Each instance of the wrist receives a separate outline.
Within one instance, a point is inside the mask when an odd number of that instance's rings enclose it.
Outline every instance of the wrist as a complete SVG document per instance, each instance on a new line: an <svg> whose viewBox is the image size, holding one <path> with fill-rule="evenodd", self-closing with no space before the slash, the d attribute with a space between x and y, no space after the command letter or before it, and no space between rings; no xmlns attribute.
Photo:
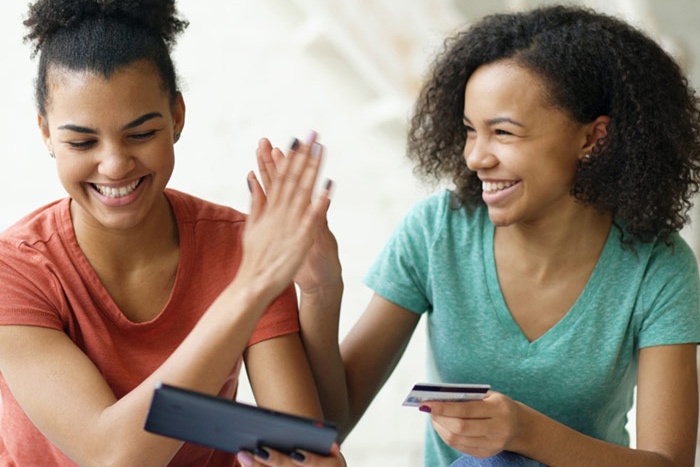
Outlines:
<svg viewBox="0 0 700 467"><path fill-rule="evenodd" d="M262 314L275 298L270 289L263 283L259 283L255 281L247 281L237 276L226 288L219 297L235 307L236 310L245 313ZM230 310L232 308L226 307Z"/></svg>
<svg viewBox="0 0 700 467"><path fill-rule="evenodd" d="M344 289L344 284L341 278L334 282L319 284L306 288L299 287L300 299L317 303L329 303L340 302Z"/></svg>
<svg viewBox="0 0 700 467"><path fill-rule="evenodd" d="M516 406L518 411L516 429L507 449L528 456L532 455L531 451L537 437L537 433L539 429L538 422L538 418L541 414L528 406L520 402L516 402Z"/></svg>

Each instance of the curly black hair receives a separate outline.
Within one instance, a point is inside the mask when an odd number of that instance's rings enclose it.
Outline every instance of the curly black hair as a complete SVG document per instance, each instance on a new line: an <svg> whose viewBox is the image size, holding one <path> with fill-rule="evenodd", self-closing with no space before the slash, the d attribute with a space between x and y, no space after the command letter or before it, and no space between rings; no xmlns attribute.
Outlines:
<svg viewBox="0 0 700 467"><path fill-rule="evenodd" d="M446 40L443 51L437 56L415 106L408 137L407 156L416 163L415 172L425 180L446 181L453 183L453 204L455 208L476 206L483 202L481 184L476 174L468 169L463 153L466 135L463 119L465 86L472 73L482 65L505 59L509 59L540 77L545 85L550 102L581 123L590 123L603 114L611 118L606 137L594 148L589 161L579 162L570 194L577 199L613 216L616 222L638 240L647 241L656 237L666 240L686 224L693 195L698 192L700 179L700 113L697 96L675 61L650 37L621 20L579 7L552 6L516 13L490 15Z"/></svg>
<svg viewBox="0 0 700 467"><path fill-rule="evenodd" d="M29 6L29 13L23 24L30 30L24 39L34 43L33 56L40 55L38 76L36 82L35 95L39 112L44 116L48 98L47 83L47 74L51 66L73 70L81 70L93 72L109 77L116 71L138 60L148 60L154 64L161 75L164 90L169 93L174 102L178 92L177 77L170 53L178 36L188 25L187 21L179 17L174 0L39 0Z"/></svg>

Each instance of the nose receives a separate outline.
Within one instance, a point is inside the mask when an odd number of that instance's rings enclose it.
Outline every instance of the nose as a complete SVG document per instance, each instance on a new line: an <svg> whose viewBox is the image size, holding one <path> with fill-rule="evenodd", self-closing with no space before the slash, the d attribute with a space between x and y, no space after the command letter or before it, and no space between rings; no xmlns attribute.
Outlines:
<svg viewBox="0 0 700 467"><path fill-rule="evenodd" d="M465 143L464 150L464 155L467 166L473 172L494 167L499 162L491 150L488 142L485 138L473 137L468 137Z"/></svg>
<svg viewBox="0 0 700 467"><path fill-rule="evenodd" d="M127 148L120 144L105 144L100 155L98 170L100 174L114 180L118 180L124 178L135 168L136 164L134 157L129 152Z"/></svg>

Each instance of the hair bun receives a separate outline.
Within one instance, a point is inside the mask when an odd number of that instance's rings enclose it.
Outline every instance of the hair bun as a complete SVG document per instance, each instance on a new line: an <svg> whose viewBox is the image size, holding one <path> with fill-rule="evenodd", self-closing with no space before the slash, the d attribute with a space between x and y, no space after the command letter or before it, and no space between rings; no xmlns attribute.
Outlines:
<svg viewBox="0 0 700 467"><path fill-rule="evenodd" d="M173 47L177 37L188 25L187 21L179 17L175 4L175 0L38 0L29 6L29 14L23 24L29 28L29 32L24 39L35 43L35 51L39 51L47 40L58 31L65 28L71 28L87 20L101 17L139 24L162 38L168 47Z"/></svg>

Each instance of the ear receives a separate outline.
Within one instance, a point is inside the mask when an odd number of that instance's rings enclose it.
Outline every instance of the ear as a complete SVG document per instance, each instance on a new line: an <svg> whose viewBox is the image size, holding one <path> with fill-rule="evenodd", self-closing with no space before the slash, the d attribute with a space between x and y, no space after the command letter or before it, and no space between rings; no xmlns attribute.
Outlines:
<svg viewBox="0 0 700 467"><path fill-rule="evenodd" d="M50 132L48 122L45 116L38 114L37 117L37 121L42 137L47 148L49 152L53 152L52 144L51 143Z"/></svg>
<svg viewBox="0 0 700 467"><path fill-rule="evenodd" d="M584 145L581 149L581 153L579 157L581 160L586 159L590 159L590 156L594 148L601 140L607 136L607 126L611 120L609 116L599 116L592 122L586 126L586 136Z"/></svg>
<svg viewBox="0 0 700 467"><path fill-rule="evenodd" d="M173 125L173 133L175 136L175 140L176 142L183 130L185 122L186 108L184 100L182 93L178 92L172 109Z"/></svg>

